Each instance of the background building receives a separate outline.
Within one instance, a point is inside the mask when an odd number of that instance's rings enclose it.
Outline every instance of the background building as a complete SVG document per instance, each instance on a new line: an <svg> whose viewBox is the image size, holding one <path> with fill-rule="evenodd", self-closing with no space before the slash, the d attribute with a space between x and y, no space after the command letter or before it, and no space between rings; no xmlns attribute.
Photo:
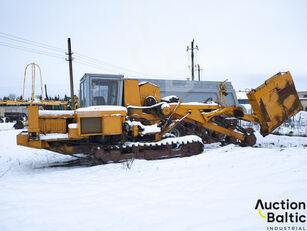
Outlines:
<svg viewBox="0 0 307 231"><path fill-rule="evenodd" d="M307 91L300 91L302 92L298 92L298 95L303 107L303 110L306 111L307 111Z"/></svg>

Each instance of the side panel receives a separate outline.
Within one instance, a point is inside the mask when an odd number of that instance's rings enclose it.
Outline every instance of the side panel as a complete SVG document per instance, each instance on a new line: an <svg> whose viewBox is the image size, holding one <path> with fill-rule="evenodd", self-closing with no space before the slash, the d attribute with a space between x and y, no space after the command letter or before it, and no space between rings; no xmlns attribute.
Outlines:
<svg viewBox="0 0 307 231"><path fill-rule="evenodd" d="M160 95L160 91L159 87L150 83L146 83L144 84L139 86L140 91L140 95L141 105L145 105L144 104L145 99L149 96L153 96L156 100L158 102L162 101L161 100Z"/></svg>
<svg viewBox="0 0 307 231"><path fill-rule="evenodd" d="M39 126L39 121L38 106L29 106L28 109L28 119L29 117L28 124L28 132L31 133L33 132L38 133L40 131Z"/></svg>
<svg viewBox="0 0 307 231"><path fill-rule="evenodd" d="M17 136L17 145L19 145L29 147L41 149L43 148L42 142L39 140L33 140L29 141L29 135L26 133L22 133L18 135Z"/></svg>
<svg viewBox="0 0 307 231"><path fill-rule="evenodd" d="M114 110L111 111L107 109L110 106L100 106L100 110L93 109L92 111L88 110L76 111L77 119L77 124L76 128L78 131L78 137L86 137L94 135L115 135L122 134L122 125L125 121L126 114L128 113L124 110L120 110L124 107L118 107L119 109L118 111ZM118 106L113 106L116 107Z"/></svg>
<svg viewBox="0 0 307 231"><path fill-rule="evenodd" d="M140 96L139 85L138 80L124 80L124 106L128 106L130 105L137 106L141 106Z"/></svg>
<svg viewBox="0 0 307 231"><path fill-rule="evenodd" d="M49 118L51 119L40 118L39 120L40 132L45 134L48 133L65 133L67 132L66 125L66 120L64 117L63 119L59 118Z"/></svg>
<svg viewBox="0 0 307 231"><path fill-rule="evenodd" d="M120 116L115 116L109 115L111 116L106 115L102 118L102 122L103 134L112 135L122 134L122 117Z"/></svg>
<svg viewBox="0 0 307 231"><path fill-rule="evenodd" d="M261 126L261 134L265 136L270 133L282 123L290 118L302 109L302 105L301 104L298 96L290 73L286 72L284 73L279 73L275 75L269 79L263 84L257 88L247 93L248 98L251 105L255 114L259 118Z"/></svg>

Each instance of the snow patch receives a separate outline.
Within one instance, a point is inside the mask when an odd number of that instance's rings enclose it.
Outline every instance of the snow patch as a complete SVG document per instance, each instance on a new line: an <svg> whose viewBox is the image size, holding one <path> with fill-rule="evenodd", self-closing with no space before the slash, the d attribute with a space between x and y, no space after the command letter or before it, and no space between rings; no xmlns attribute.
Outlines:
<svg viewBox="0 0 307 231"><path fill-rule="evenodd" d="M85 108L80 108L76 110L77 112L92 111L123 111L127 112L127 109L125 107L121 106L103 105L105 106L92 106Z"/></svg>
<svg viewBox="0 0 307 231"><path fill-rule="evenodd" d="M77 129L78 128L78 124L76 123L70 123L69 125L68 123L68 128L71 129Z"/></svg>
<svg viewBox="0 0 307 231"><path fill-rule="evenodd" d="M14 129L14 124L16 123L10 123L12 122L8 123L0 123L0 131L5 131Z"/></svg>
<svg viewBox="0 0 307 231"><path fill-rule="evenodd" d="M243 109L244 113L248 114L252 114L253 113L252 108L250 104L240 104L239 106Z"/></svg>
<svg viewBox="0 0 307 231"><path fill-rule="evenodd" d="M143 128L142 135L144 135L152 133L157 133L161 132L161 128L156 124L152 125L143 125L141 122L137 121L127 121L125 122L131 126L140 126L142 130Z"/></svg>
<svg viewBox="0 0 307 231"><path fill-rule="evenodd" d="M178 96L174 95L169 95L171 96L166 96L160 99L163 101L170 101L172 99L177 99L178 100L179 99Z"/></svg>
<svg viewBox="0 0 307 231"><path fill-rule="evenodd" d="M162 102L161 108L162 110L166 107L170 108L169 104L164 102L163 104Z"/></svg>
<svg viewBox="0 0 307 231"><path fill-rule="evenodd" d="M172 144L176 143L179 144L186 144L194 142L198 142L202 143L202 142L201 138L195 135L186 135L188 136L170 138L166 138L156 142L145 142L147 143L141 142L128 142L124 143L123 147L141 146L147 146L156 145L158 146Z"/></svg>
<svg viewBox="0 0 307 231"><path fill-rule="evenodd" d="M218 104L212 101L210 103L206 103L194 102L190 102L182 103L179 105L192 105L203 106L207 106L218 105ZM172 105L176 105L179 103L169 103Z"/></svg>
<svg viewBox="0 0 307 231"><path fill-rule="evenodd" d="M46 140L61 139L65 139L69 138L69 137L68 133L50 133L48 134L40 134L40 140Z"/></svg>
<svg viewBox="0 0 307 231"><path fill-rule="evenodd" d="M301 111L286 121L273 131L272 133L278 135L297 136L307 136L307 112L305 111ZM240 121L240 125L246 128L248 127L252 128L257 131L261 130L260 129L260 126L247 121Z"/></svg>
<svg viewBox="0 0 307 231"><path fill-rule="evenodd" d="M139 83L139 86L146 85L144 84L150 83L150 84L155 86L158 87L157 85L147 81L143 81Z"/></svg>
<svg viewBox="0 0 307 231"><path fill-rule="evenodd" d="M39 110L39 116L58 116L71 115L69 116L74 115L74 111L64 110Z"/></svg>

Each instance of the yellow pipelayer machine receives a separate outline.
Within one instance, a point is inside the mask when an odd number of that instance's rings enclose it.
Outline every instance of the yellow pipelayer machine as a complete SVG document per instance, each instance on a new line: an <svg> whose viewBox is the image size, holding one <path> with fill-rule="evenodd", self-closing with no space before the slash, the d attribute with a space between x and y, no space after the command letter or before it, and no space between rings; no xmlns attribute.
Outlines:
<svg viewBox="0 0 307 231"><path fill-rule="evenodd" d="M238 120L245 120L261 125L261 135L265 136L302 109L290 72L276 74L259 87L250 91L247 95L254 113L251 115L245 114L241 107L235 105L226 107L223 103L223 97L226 91L224 82L219 84L219 96L217 102L205 103L182 103L181 100L162 102L160 96L160 88L150 83L139 85L138 80L124 80L123 106L93 106L86 108L81 108L74 111L48 111L38 110L38 106L29 106L28 111L29 125L27 131L17 135L17 145L49 150L64 154L72 154L81 153L88 154L97 163L118 162L133 158L149 160L176 157L189 156L201 153L203 149L203 143L219 142L239 144L243 146L251 146L255 144L256 140L253 129L245 129L239 125ZM170 132L176 127L181 127L181 137L173 137Z"/></svg>

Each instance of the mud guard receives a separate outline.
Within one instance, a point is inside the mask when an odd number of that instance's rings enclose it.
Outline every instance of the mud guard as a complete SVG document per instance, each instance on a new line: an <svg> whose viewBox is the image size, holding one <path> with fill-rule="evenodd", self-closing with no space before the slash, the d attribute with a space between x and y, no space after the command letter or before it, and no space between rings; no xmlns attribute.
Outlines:
<svg viewBox="0 0 307 231"><path fill-rule="evenodd" d="M261 133L263 137L271 133L272 131L301 110L302 110L302 105L300 101L290 72L280 72L275 75L269 79L265 81L265 83L247 93L247 96L252 107L254 114L259 118L261 127Z"/></svg>

